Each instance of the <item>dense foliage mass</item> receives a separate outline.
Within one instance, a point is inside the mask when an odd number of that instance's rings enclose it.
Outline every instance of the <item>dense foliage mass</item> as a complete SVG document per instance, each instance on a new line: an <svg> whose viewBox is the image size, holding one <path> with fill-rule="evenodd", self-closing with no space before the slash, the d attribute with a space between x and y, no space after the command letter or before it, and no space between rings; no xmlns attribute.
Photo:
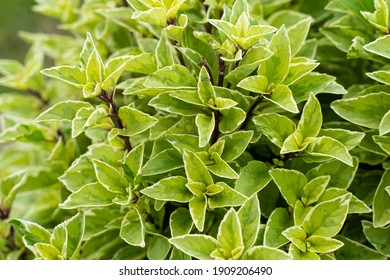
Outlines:
<svg viewBox="0 0 390 280"><path fill-rule="evenodd" d="M32 44L24 63L5 59L0 60L0 84L9 88L9 92L0 94L1 130L1 150L0 173L0 259L373 259L390 258L390 37L389 0L223 0L36 0L35 11L59 19L58 28L65 31L57 34L20 32L21 37Z"/></svg>

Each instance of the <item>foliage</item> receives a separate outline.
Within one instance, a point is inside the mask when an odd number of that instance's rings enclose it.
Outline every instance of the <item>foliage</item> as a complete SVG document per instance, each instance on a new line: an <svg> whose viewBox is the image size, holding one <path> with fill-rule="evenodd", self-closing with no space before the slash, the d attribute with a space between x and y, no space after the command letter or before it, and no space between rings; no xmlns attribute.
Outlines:
<svg viewBox="0 0 390 280"><path fill-rule="evenodd" d="M76 0L68 1L36 0L35 11L57 19L66 35L21 33L21 37L32 44L24 63L6 59L0 60L1 84L10 90L0 95L1 126L0 143L9 143L1 147L0 178L0 259L282 259L389 259L390 189L390 95L389 0L347 0L300 1L128 0ZM46 58L55 64L48 66Z"/></svg>

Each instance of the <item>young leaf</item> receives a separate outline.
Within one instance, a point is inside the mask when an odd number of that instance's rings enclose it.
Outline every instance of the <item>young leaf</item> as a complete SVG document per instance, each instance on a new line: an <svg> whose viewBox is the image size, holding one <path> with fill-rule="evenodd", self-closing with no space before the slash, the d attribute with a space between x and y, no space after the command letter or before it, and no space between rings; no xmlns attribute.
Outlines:
<svg viewBox="0 0 390 280"><path fill-rule="evenodd" d="M234 256L233 252L238 248L242 248L244 245L242 235L242 231L239 218L236 211L232 207L226 214L221 222L219 226L217 237L218 242L225 254L231 258L237 259L241 256L239 255Z"/></svg>
<svg viewBox="0 0 390 280"><path fill-rule="evenodd" d="M212 112L211 116L207 116L203 114L198 114L195 119L195 122L198 129L199 137L199 147L203 147L206 146L209 142L212 136L214 130L215 124L215 117L213 113Z"/></svg>
<svg viewBox="0 0 390 280"><path fill-rule="evenodd" d="M301 48L304 43L309 31L312 20L312 18L311 17L307 17L307 18L300 21L295 24L289 28L288 29L288 36L290 40L291 50L291 54L294 56Z"/></svg>
<svg viewBox="0 0 390 280"><path fill-rule="evenodd" d="M312 208L304 220L302 226L305 231L310 235L317 235L325 237L332 237L338 233L342 227L346 218L348 211L348 207L351 197L350 193L318 204Z"/></svg>
<svg viewBox="0 0 390 280"><path fill-rule="evenodd" d="M168 40L166 36L161 36L161 37L158 43L155 54L156 55L157 67L159 69L168 66L174 65L174 57L173 55L174 51L171 44Z"/></svg>
<svg viewBox="0 0 390 280"><path fill-rule="evenodd" d="M194 223L194 224L199 231L202 232L204 228L205 220L207 205L207 198L205 194L204 194L200 196L194 196L192 200L190 200L189 204L189 208L190 214Z"/></svg>
<svg viewBox="0 0 390 280"><path fill-rule="evenodd" d="M169 239L169 242L177 248L187 254L201 260L210 260L214 259L210 256L213 251L219 247L217 240L212 237L208 235L192 234L188 234Z"/></svg>
<svg viewBox="0 0 390 280"><path fill-rule="evenodd" d="M205 184L206 186L210 185L214 183L212 178L203 162L201 160L197 155L187 150L184 153L184 165L186 173L187 178L189 182L199 182Z"/></svg>
<svg viewBox="0 0 390 280"><path fill-rule="evenodd" d="M228 163L225 162L217 152L214 152L210 155L214 163L206 166L212 173L218 176L223 178L236 179L238 178L238 174L230 167Z"/></svg>
<svg viewBox="0 0 390 280"><path fill-rule="evenodd" d="M296 246L300 251L305 252L306 252L306 245L305 241L307 237L307 233L299 226L293 226L283 231L282 233L286 238L292 242L292 244Z"/></svg>
<svg viewBox="0 0 390 280"><path fill-rule="evenodd" d="M285 85L277 85L273 90L271 95L269 97L267 96L263 97L266 99L287 111L293 113L299 113L299 111L297 107L297 105L293 97L291 90Z"/></svg>
<svg viewBox="0 0 390 280"><path fill-rule="evenodd" d="M125 172L129 176L134 179L140 172L143 164L144 150L144 143L142 143L130 150L128 153L124 158L123 161L123 168Z"/></svg>
<svg viewBox="0 0 390 280"><path fill-rule="evenodd" d="M312 235L305 240L308 252L323 253L329 253L335 251L340 248L344 245L344 243L338 240L333 238L320 236Z"/></svg>
<svg viewBox="0 0 390 280"><path fill-rule="evenodd" d="M208 201L208 205L211 209L224 207L235 206L241 206L247 199L247 197L246 197L232 188L230 186L223 182L219 182L215 184L223 189L219 193L209 197Z"/></svg>
<svg viewBox="0 0 390 280"><path fill-rule="evenodd" d="M307 206L311 204L316 203L325 190L330 180L330 176L320 176L315 178L310 181L303 187L302 192L302 199L300 199L304 202L305 206Z"/></svg>
<svg viewBox="0 0 390 280"><path fill-rule="evenodd" d="M142 218L137 208L131 207L123 220L121 226L120 232L119 234L121 238L129 244L134 246L138 246L145 247L145 226Z"/></svg>

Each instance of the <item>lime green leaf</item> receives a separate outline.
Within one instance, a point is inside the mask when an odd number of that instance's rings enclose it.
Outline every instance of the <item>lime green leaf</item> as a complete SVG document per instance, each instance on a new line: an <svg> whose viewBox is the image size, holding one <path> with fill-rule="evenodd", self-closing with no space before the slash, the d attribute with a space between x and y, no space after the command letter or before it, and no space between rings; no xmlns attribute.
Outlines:
<svg viewBox="0 0 390 280"><path fill-rule="evenodd" d="M254 123L258 126L260 131L273 143L281 148L284 142L289 135L293 134L296 128L295 124L292 120L285 116L274 113L265 113L257 116L253 119Z"/></svg>
<svg viewBox="0 0 390 280"><path fill-rule="evenodd" d="M143 164L144 148L144 144L142 143L130 150L128 153L124 158L123 163L124 163L123 167L125 172L134 179L140 172L141 169Z"/></svg>
<svg viewBox="0 0 390 280"><path fill-rule="evenodd" d="M386 58L390 59L390 51L388 48L388 46L390 42L390 35L385 35L387 36L380 37L374 41L364 46L364 50L365 49L370 52Z"/></svg>
<svg viewBox="0 0 390 280"><path fill-rule="evenodd" d="M247 90L252 92L264 94L269 94L268 89L269 83L267 77L260 75L254 75L256 76L251 76L244 79L240 81L236 86Z"/></svg>
<svg viewBox="0 0 390 280"><path fill-rule="evenodd" d="M120 234L119 232L120 237L130 245L144 247L145 245L145 226L142 217L137 208L131 207L123 220L121 225Z"/></svg>
<svg viewBox="0 0 390 280"><path fill-rule="evenodd" d="M310 181L303 187L302 192L302 196L301 200L302 200L305 206L307 206L311 204L318 202L317 201L325 190L330 180L330 176L320 176L315 178Z"/></svg>
<svg viewBox="0 0 390 280"><path fill-rule="evenodd" d="M225 142L223 151L221 157L224 160L229 162L235 159L241 155L244 152L253 136L253 132L251 131L238 131L224 136L220 138L220 140Z"/></svg>
<svg viewBox="0 0 390 280"><path fill-rule="evenodd" d="M390 172L388 169L383 175L380 183L375 193L373 203L373 223L374 227L384 227L390 223L390 210L388 206L390 202L390 194L384 189L389 185L390 179Z"/></svg>
<svg viewBox="0 0 390 280"><path fill-rule="evenodd" d="M208 202L209 206L211 209L224 207L235 206L241 206L247 199L247 197L246 197L232 188L230 186L223 182L219 182L215 184L223 188L224 189L217 194L210 197L209 196Z"/></svg>
<svg viewBox="0 0 390 280"><path fill-rule="evenodd" d="M348 165L352 167L353 165L353 158L349 153L346 147L338 141L333 139L329 137L324 136L317 138L311 142L307 148L307 153L312 156L328 157L337 159Z"/></svg>
<svg viewBox="0 0 390 280"><path fill-rule="evenodd" d="M113 204L113 200L117 195L111 192L110 192L104 187L99 183L91 183L82 187L77 191L71 194L60 206L61 208L66 209L71 209L87 207L108 206Z"/></svg>
<svg viewBox="0 0 390 280"><path fill-rule="evenodd" d="M301 251L305 252L306 250L306 245L305 241L307 237L307 233L299 226L293 226L283 231L282 234L290 241Z"/></svg>
<svg viewBox="0 0 390 280"><path fill-rule="evenodd" d="M215 100L216 98L215 90L214 89L211 82L210 77L205 67L202 67L200 71L198 81L197 88L197 92L199 97L203 104L208 104L210 100Z"/></svg>
<svg viewBox="0 0 390 280"><path fill-rule="evenodd" d="M149 176L157 174L160 174L177 169L183 166L183 161L182 156L179 152L172 148L173 149L168 149L164 150L153 157L146 162L142 169L141 174L144 176Z"/></svg>
<svg viewBox="0 0 390 280"><path fill-rule="evenodd" d="M372 72L370 73L366 73L367 76L374 80L387 85L390 85L390 73L389 71L385 71L381 70L379 71Z"/></svg>
<svg viewBox="0 0 390 280"><path fill-rule="evenodd" d="M170 216L169 223L172 237L175 237L187 234L189 234L193 226L191 216L187 208L180 207L175 210Z"/></svg>
<svg viewBox="0 0 390 280"><path fill-rule="evenodd" d="M293 260L320 260L321 258L316 253L312 252L308 252L302 251L297 247L293 244L291 244L289 249L289 253L292 257Z"/></svg>
<svg viewBox="0 0 390 280"><path fill-rule="evenodd" d="M101 105L96 108L84 107L83 107L77 111L75 118L72 121L72 138L76 137L82 133L88 128L95 124L102 119L108 116L108 109L105 105Z"/></svg>
<svg viewBox="0 0 390 280"><path fill-rule="evenodd" d="M246 113L240 108L233 107L228 109L224 109L220 111L223 117L222 118L219 124L219 131L224 134L231 133L235 130L244 122L246 115Z"/></svg>
<svg viewBox="0 0 390 280"><path fill-rule="evenodd" d="M204 227L206 213L207 203L207 199L205 195L203 193L203 195L199 197L197 196L193 197L193 198L189 203L189 208L190 214L194 223L194 224L199 231L203 231Z"/></svg>
<svg viewBox="0 0 390 280"><path fill-rule="evenodd" d="M104 67L103 62L97 50L98 49L94 49L91 54L89 58L85 69L87 78L87 82L98 83L96 82L101 82L103 81L104 73Z"/></svg>
<svg viewBox="0 0 390 280"><path fill-rule="evenodd" d="M269 96L265 96L264 98L269 101L273 103L287 111L294 113L299 113L299 111L296 103L293 97L291 90L285 85L277 85L273 90L271 95Z"/></svg>
<svg viewBox="0 0 390 280"><path fill-rule="evenodd" d="M270 58L261 63L258 73L260 75L267 77L269 84L281 84L287 75L290 65L291 56L290 41L286 29L283 25L273 36L269 44L268 49L274 54Z"/></svg>
<svg viewBox="0 0 390 280"><path fill-rule="evenodd" d="M57 103L40 114L35 120L40 122L43 121L72 121L75 117L77 112L82 108L93 108L91 104L87 102L81 101L71 100L67 100L69 101L62 101Z"/></svg>
<svg viewBox="0 0 390 280"><path fill-rule="evenodd" d="M388 111L390 106L390 94L382 92L380 93L373 93L362 96L359 96L355 98L345 99L339 100L332 102L331 107L338 115L347 120L353 123L364 126L369 128L378 129L382 120L384 116Z"/></svg>
<svg viewBox="0 0 390 280"><path fill-rule="evenodd" d="M382 150L386 152L387 155L390 155L390 136L373 136L374 143L376 143Z"/></svg>
<svg viewBox="0 0 390 280"><path fill-rule="evenodd" d="M239 192L248 197L249 197L263 189L270 181L271 177L269 174L269 167L262 162L256 161L250 161L241 171L237 180L235 184L235 190Z"/></svg>
<svg viewBox="0 0 390 280"><path fill-rule="evenodd" d="M312 235L305 240L308 252L323 253L329 253L335 251L340 248L344 245L344 243L338 240L333 238L320 236Z"/></svg>
<svg viewBox="0 0 390 280"><path fill-rule="evenodd" d="M50 244L38 243L34 245L41 259L46 260L58 260L62 259L60 251L52 245Z"/></svg>
<svg viewBox="0 0 390 280"><path fill-rule="evenodd" d="M197 155L190 151L186 150L184 153L184 165L186 173L187 178L189 182L199 182L205 184L206 186L210 185L214 183L212 178L207 169L205 165L202 161Z"/></svg>
<svg viewBox="0 0 390 280"><path fill-rule="evenodd" d="M335 198L341 196L348 194L351 195L351 200L350 198L348 213L369 213L372 211L365 203L349 192L344 189L336 188L330 188L328 187L322 195L318 201L318 203L325 201L327 201Z"/></svg>
<svg viewBox="0 0 390 280"><path fill-rule="evenodd" d="M238 212L237 212L241 227L242 233L243 245L245 246L245 250L251 248L254 244L258 235L260 228L260 224L261 212L258 198L256 193L248 199L246 201L240 208Z"/></svg>
<svg viewBox="0 0 390 280"><path fill-rule="evenodd" d="M380 137L390 132L390 111L384 115L384 116L379 126Z"/></svg>
<svg viewBox="0 0 390 280"><path fill-rule="evenodd" d="M245 259L248 260L291 260L291 256L285 252L281 250L278 249L265 246L255 246L246 252Z"/></svg>
<svg viewBox="0 0 390 280"><path fill-rule="evenodd" d="M210 156L214 162L213 164L210 164L206 166L212 173L218 176L223 178L236 179L238 178L238 174L230 167L228 163L225 162L217 152L213 152Z"/></svg>
<svg viewBox="0 0 390 280"><path fill-rule="evenodd" d="M295 202L293 214L294 220L295 225L299 226L302 225L303 221L309 212L312 208L312 206L308 206L306 207L301 200L298 200Z"/></svg>
<svg viewBox="0 0 390 280"><path fill-rule="evenodd" d="M160 7L154 7L145 11L135 11L132 16L132 19L143 22L149 23L156 26L161 27L166 27L167 25L167 16L166 11L164 8Z"/></svg>
<svg viewBox="0 0 390 280"><path fill-rule="evenodd" d="M288 211L284 208L276 208L271 214L267 222L267 223L264 235L264 245L274 248L278 248L287 243L288 243L288 239L281 233L294 225L293 220Z"/></svg>
<svg viewBox="0 0 390 280"><path fill-rule="evenodd" d="M195 119L195 122L198 129L199 137L199 147L203 147L207 145L212 137L215 125L215 118L213 112L211 116L207 116L203 114L198 114Z"/></svg>
<svg viewBox="0 0 390 280"><path fill-rule="evenodd" d="M149 105L158 109L171 113L184 116L195 116L199 114L199 111L203 109L201 106L194 105L171 96L170 92L165 92L161 93L152 99L149 103Z"/></svg>
<svg viewBox="0 0 390 280"><path fill-rule="evenodd" d="M318 135L319 136L327 136L336 140L340 142L347 147L348 151L354 148L358 145L359 145L365 135L363 132L352 131L341 129L321 129Z"/></svg>
<svg viewBox="0 0 390 280"><path fill-rule="evenodd" d="M363 229L363 231L368 240L375 248L378 251L385 256L389 257L390 255L390 226L384 227L376 227L371 223L367 221L362 221Z"/></svg>
<svg viewBox="0 0 390 280"><path fill-rule="evenodd" d="M165 67L158 70L154 73L148 76L143 84L147 87L168 88L192 88L197 86L197 82L190 71L185 67L181 65L175 64L174 65Z"/></svg>
<svg viewBox="0 0 390 280"><path fill-rule="evenodd" d="M103 186L109 191L114 193L125 194L127 188L129 184L125 178L119 172L119 171L108 164L104 162L99 160L94 159L92 160L97 179L98 179L99 183Z"/></svg>
<svg viewBox="0 0 390 280"><path fill-rule="evenodd" d="M199 137L195 135L185 134L170 134L165 137L168 142L172 144L172 146L178 150L181 154L183 154L185 149L196 153L197 152L206 151L209 147L209 145L204 146L206 147L201 148L198 146L199 142Z"/></svg>
<svg viewBox="0 0 390 280"><path fill-rule="evenodd" d="M271 176L277 185L282 195L285 199L288 204L292 207L294 207L296 201L300 199L302 191L307 182L305 175L296 170L278 169L274 169L269 172Z"/></svg>
<svg viewBox="0 0 390 280"><path fill-rule="evenodd" d="M300 21L295 24L289 28L288 29L288 36L290 40L291 50L291 54L294 55L299 51L304 43L309 31L312 20L312 18L311 17L307 17L307 18Z"/></svg>
<svg viewBox="0 0 390 280"><path fill-rule="evenodd" d="M319 65L319 63L317 63L313 60L305 58L293 58L290 66L289 71L284 81L283 82L284 85L288 85L288 86L292 84L301 78L309 73Z"/></svg>
<svg viewBox="0 0 390 280"><path fill-rule="evenodd" d="M317 235L325 237L331 237L335 235L339 232L343 225L347 215L348 211L348 207L351 197L350 193L345 195L341 196L334 199L322 202L313 207L308 214L303 222L302 226L305 231L310 235Z"/></svg>
<svg viewBox="0 0 390 280"><path fill-rule="evenodd" d="M189 234L169 239L169 242L177 248L187 254L201 260L213 260L210 256L213 251L218 248L218 244L217 240L212 237L207 235L193 234Z"/></svg>
<svg viewBox="0 0 390 280"><path fill-rule="evenodd" d="M41 71L41 73L49 77L53 78L58 79L72 85L77 87L82 88L84 84L86 84L87 80L85 71L82 69L76 66L58 66L56 67L48 68Z"/></svg>
<svg viewBox="0 0 390 280"><path fill-rule="evenodd" d="M143 132L151 127L157 123L157 119L145 113L133 108L130 106L122 106L119 110L119 116L122 121L124 126L127 128L127 132L129 133L129 136L135 135Z"/></svg>
<svg viewBox="0 0 390 280"><path fill-rule="evenodd" d="M155 56L156 54L157 68L159 69L164 67L173 65L175 61L174 60L174 55L173 57L174 50L171 44L168 40L166 36L162 36L159 41L156 49Z"/></svg>
<svg viewBox="0 0 390 280"><path fill-rule="evenodd" d="M218 229L217 240L227 257L228 256L237 259L241 255L233 256L232 252L236 249L244 246L243 242L242 231L239 218L236 211L232 207L225 215L220 224Z"/></svg>
<svg viewBox="0 0 390 280"><path fill-rule="evenodd" d="M33 245L36 243L50 243L51 233L47 230L41 226L39 224L19 219L13 219L8 222L17 229L16 230L20 232L23 236L24 241L26 245Z"/></svg>
<svg viewBox="0 0 390 280"><path fill-rule="evenodd" d="M133 57L131 56L123 56L112 59L108 62L106 68L105 75L101 88L107 92L113 92L121 75L124 70L126 70L127 66L131 61Z"/></svg>
<svg viewBox="0 0 390 280"><path fill-rule="evenodd" d="M193 194L190 192L186 186L187 182L186 178L179 176L175 176L171 177L165 178L155 184L142 190L141 193L158 200L167 201L185 202L189 202L193 198Z"/></svg>

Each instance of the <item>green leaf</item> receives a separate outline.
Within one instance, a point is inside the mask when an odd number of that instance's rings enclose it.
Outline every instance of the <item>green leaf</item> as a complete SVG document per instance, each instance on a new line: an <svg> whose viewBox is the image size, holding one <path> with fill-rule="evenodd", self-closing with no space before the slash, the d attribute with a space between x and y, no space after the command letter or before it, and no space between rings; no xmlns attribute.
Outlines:
<svg viewBox="0 0 390 280"><path fill-rule="evenodd" d="M296 201L300 199L302 191L307 182L305 175L300 172L295 170L279 169L274 169L269 171L270 175L277 185L282 195L285 199L288 204L292 207L294 207Z"/></svg>
<svg viewBox="0 0 390 280"><path fill-rule="evenodd" d="M107 62L106 71L104 79L102 84L101 87L103 89L107 92L113 92L121 75L124 70L126 70L127 66L130 62L132 62L133 57L131 56L120 56L122 57L117 57Z"/></svg>
<svg viewBox="0 0 390 280"><path fill-rule="evenodd" d="M170 92L163 92L151 100L148 105L167 112L183 116L195 116L199 114L199 113L203 108L203 107L192 104L186 102L171 96Z"/></svg>
<svg viewBox="0 0 390 280"><path fill-rule="evenodd" d="M199 142L199 137L195 135L185 134L170 134L165 137L168 142L172 144L172 146L178 150L181 154L183 154L185 149L186 149L193 152L199 152L206 151L209 147L207 144L205 147L201 148L198 146Z"/></svg>
<svg viewBox="0 0 390 280"><path fill-rule="evenodd" d="M218 244L217 240L212 237L207 235L195 234L188 234L169 239L169 242L177 248L187 254L195 258L202 260L213 260L210 256L213 251L218 248Z"/></svg>
<svg viewBox="0 0 390 280"><path fill-rule="evenodd" d="M248 197L252 196L252 195L257 193L261 190L270 182L271 178L269 171L269 167L262 162L256 161L250 161L241 171L237 180L235 184L235 190L239 192Z"/></svg>
<svg viewBox="0 0 390 280"><path fill-rule="evenodd" d="M301 58L299 57L297 58L293 58L290 66L288 74L283 82L283 84L288 86L292 84L301 78L309 73L319 65L319 63L317 63L313 60L305 58Z"/></svg>
<svg viewBox="0 0 390 280"><path fill-rule="evenodd" d="M261 63L260 68L259 66L258 74L267 77L269 84L274 84L276 85L281 84L287 75L290 65L291 56L290 41L285 26L282 26L273 36L269 44L268 48L273 54L270 58Z"/></svg>
<svg viewBox="0 0 390 280"><path fill-rule="evenodd" d="M119 232L120 237L130 245L144 247L145 245L145 226L142 217L137 208L131 207L123 220L121 224L120 234Z"/></svg>
<svg viewBox="0 0 390 280"><path fill-rule="evenodd" d="M61 208L66 209L74 209L78 208L89 207L108 206L113 204L113 200L116 196L116 194L110 192L104 187L99 183L91 183L85 185L75 192L72 193L60 206Z"/></svg>
<svg viewBox="0 0 390 280"><path fill-rule="evenodd" d="M347 147L348 151L354 148L360 144L365 135L363 132L351 131L342 129L338 129L336 128L334 129L321 129L318 135L319 136L327 136L336 140L340 142Z"/></svg>
<svg viewBox="0 0 390 280"><path fill-rule="evenodd" d="M300 251L305 252L306 252L306 245L305 241L307 237L307 233L299 226L293 226L283 231L282 233L288 240L292 242L292 244L296 246Z"/></svg>
<svg viewBox="0 0 390 280"><path fill-rule="evenodd" d="M147 250L147 258L150 260L164 260L167 256L171 248L171 245L166 237L161 235L155 235L149 240L149 244Z"/></svg>
<svg viewBox="0 0 390 280"><path fill-rule="evenodd" d="M367 76L374 80L387 85L390 85L390 73L389 71L385 71L381 70L379 71L372 72L370 73L366 73Z"/></svg>
<svg viewBox="0 0 390 280"><path fill-rule="evenodd" d="M304 202L305 206L307 206L311 204L318 202L317 201L325 190L330 180L330 176L320 176L315 178L310 181L303 187L302 192L302 196L301 200Z"/></svg>
<svg viewBox="0 0 390 280"><path fill-rule="evenodd" d="M288 211L284 208L276 208L271 214L267 222L267 223L264 235L264 245L270 247L274 248L278 248L282 246L287 243L288 243L288 239L281 233L294 225L293 220Z"/></svg>
<svg viewBox="0 0 390 280"><path fill-rule="evenodd" d="M364 46L364 50L365 49L370 52L386 58L390 59L390 51L388 48L388 46L390 42L390 35L386 35L382 37L380 37L374 41Z"/></svg>
<svg viewBox="0 0 390 280"><path fill-rule="evenodd" d="M52 245L50 244L40 243L38 243L34 245L41 259L46 260L57 260L61 259L61 254L59 250Z"/></svg>
<svg viewBox="0 0 390 280"><path fill-rule="evenodd" d="M246 117L246 113L240 108L234 107L228 109L224 109L220 111L223 117L222 118L219 123L219 131L224 134L231 133L239 127L244 121Z"/></svg>
<svg viewBox="0 0 390 280"><path fill-rule="evenodd" d="M384 116L379 126L379 130L380 134L378 135L382 136L390 132L390 111L384 115Z"/></svg>
<svg viewBox="0 0 390 280"><path fill-rule="evenodd" d="M184 165L186 173L187 178L189 182L199 182L205 184L206 186L210 185L214 183L212 178L207 169L205 165L202 161L197 155L190 151L186 150L184 153Z"/></svg>
<svg viewBox="0 0 390 280"><path fill-rule="evenodd" d="M293 244L291 244L289 249L289 253L292 257L293 260L320 260L321 258L317 254L312 252L308 252L302 251Z"/></svg>
<svg viewBox="0 0 390 280"><path fill-rule="evenodd" d="M225 141L224 147L223 154L222 152L221 158L227 162L232 161L237 158L244 152L253 136L253 132L251 131L238 131L228 135L222 136L219 141Z"/></svg>
<svg viewBox="0 0 390 280"><path fill-rule="evenodd" d="M348 211L348 207L351 197L350 193L331 200L325 201L318 204L312 208L304 220L302 226L305 231L310 235L317 235L325 237L332 237L338 233L342 227L346 218Z"/></svg>
<svg viewBox="0 0 390 280"><path fill-rule="evenodd" d="M223 188L223 190L217 194L212 196L208 199L208 204L211 209L224 207L237 206L241 206L248 199L240 193L235 190L225 183L223 182L219 182L215 184Z"/></svg>
<svg viewBox="0 0 390 280"><path fill-rule="evenodd" d="M260 231L260 226L261 212L258 197L257 199L257 194L254 194L242 205L237 213L241 227L242 233L243 245L245 246L245 250L251 248L254 244L258 235L259 229Z"/></svg>
<svg viewBox="0 0 390 280"><path fill-rule="evenodd" d="M197 86L197 82L190 71L185 67L181 65L175 64L174 65L165 67L158 70L154 73L148 76L143 84L147 87L154 88L154 87L159 88L193 88Z"/></svg>
<svg viewBox="0 0 390 280"><path fill-rule="evenodd" d="M214 89L212 85L211 79L205 67L202 67L199 74L198 82L197 87L197 91L199 98L202 102L203 104L207 104L211 101L210 100L214 101L216 98L216 94Z"/></svg>
<svg viewBox="0 0 390 280"><path fill-rule="evenodd" d="M153 157L149 159L143 167L141 173L144 176L149 176L153 175L160 174L177 169L183 166L183 160L181 154L177 150L173 149L168 149L164 150Z"/></svg>
<svg viewBox="0 0 390 280"><path fill-rule="evenodd" d="M175 61L174 60L174 55L173 57L174 50L171 44L168 40L166 36L161 36L161 37L157 45L156 52L155 52L157 64L158 69L173 65Z"/></svg>
<svg viewBox="0 0 390 280"><path fill-rule="evenodd" d="M322 195L318 201L318 203L325 201L326 201L345 195L351 195L351 199L349 203L349 206L348 213L369 213L372 211L365 203L349 192L343 189L337 188L330 188L328 187Z"/></svg>
<svg viewBox="0 0 390 280"><path fill-rule="evenodd" d="M119 171L108 164L100 160L92 159L93 164L96 176L96 177L101 185L111 192L121 194L126 194L126 189L128 188L129 184Z"/></svg>
<svg viewBox="0 0 390 280"><path fill-rule="evenodd" d="M372 137L374 142L375 143L388 155L390 155L390 136L374 136ZM381 154L382 156L382 153Z"/></svg>
<svg viewBox="0 0 390 280"><path fill-rule="evenodd" d="M180 207L175 210L170 216L169 223L172 238L173 237L175 237L187 234L189 234L193 226L191 216L188 209L186 208Z"/></svg>
<svg viewBox="0 0 390 280"><path fill-rule="evenodd" d="M328 188L333 187L344 189L348 189L352 182L358 168L358 159L355 157L353 157L353 166L350 166L342 162L337 160L333 160L328 162L323 163L312 169L307 172L306 177L310 180L320 176L326 175L330 175L330 180L328 184Z"/></svg>
<svg viewBox="0 0 390 280"><path fill-rule="evenodd" d="M75 117L72 121L72 138L74 138L78 136L82 133L87 129L95 124L102 119L108 116L108 108L104 105L100 105L100 106L96 108L84 107L78 110Z"/></svg>
<svg viewBox="0 0 390 280"><path fill-rule="evenodd" d="M311 17L307 17L307 18L300 21L288 28L288 36L290 40L291 49L291 53L293 57L301 48L304 43L310 29L311 21L312 23L312 19Z"/></svg>
<svg viewBox="0 0 390 280"><path fill-rule="evenodd" d="M218 229L217 240L219 244L224 252L225 256L230 258L237 259L241 256L239 255L234 256L233 252L237 249L244 246L241 227L239 218L236 211L232 207L225 215L220 224Z"/></svg>
<svg viewBox="0 0 390 280"><path fill-rule="evenodd" d="M51 233L47 230L38 224L36 223L23 220L19 219L12 219L8 222L15 227L15 229L23 235L23 240L26 245L33 245L37 243L50 243Z"/></svg>
<svg viewBox="0 0 390 280"><path fill-rule="evenodd" d="M72 121L75 117L77 112L82 108L93 108L91 104L88 102L72 100L67 100L69 101L62 101L57 103L43 112L37 117L36 117L35 121L41 122L42 121Z"/></svg>
<svg viewBox="0 0 390 280"><path fill-rule="evenodd" d="M246 252L245 259L248 260L291 260L291 256L285 252L281 250L278 249L265 246L255 246Z"/></svg>
<svg viewBox="0 0 390 280"><path fill-rule="evenodd" d="M284 142L288 136L294 133L296 126L294 122L285 116L274 113L265 113L257 116L253 119L254 123L258 126L260 131L273 143L281 148Z"/></svg>
<svg viewBox="0 0 390 280"><path fill-rule="evenodd" d="M294 221L295 225L300 226L302 225L303 221L309 212L313 207L312 206L308 206L306 207L301 200L297 200L295 203L293 213Z"/></svg>
<svg viewBox="0 0 390 280"><path fill-rule="evenodd" d="M335 251L340 248L344 245L344 243L336 239L335 239L328 237L324 237L320 236L312 235L305 240L308 252L323 253L329 253Z"/></svg>
<svg viewBox="0 0 390 280"><path fill-rule="evenodd" d="M189 203L189 210L194 224L199 231L202 232L204 228L206 212L207 204L207 199L205 194L203 194L203 195L199 197L197 196L193 197L193 198Z"/></svg>
<svg viewBox="0 0 390 280"><path fill-rule="evenodd" d="M249 91L252 92L263 94L269 94L268 89L269 83L267 77L260 75L254 75L256 76L251 76L244 79L240 81L237 85L237 87L239 87Z"/></svg>
<svg viewBox="0 0 390 280"><path fill-rule="evenodd" d="M58 79L74 86L81 88L87 83L87 79L85 71L79 67L75 66L56 66L58 67L54 67L42 70L41 73L49 77L53 78Z"/></svg>
<svg viewBox="0 0 390 280"><path fill-rule="evenodd" d="M235 170L230 167L228 163L225 162L217 152L213 152L210 156L211 156L212 160L214 163L206 166L211 172L212 173L218 176L223 178L236 179L238 178L238 174L235 171Z"/></svg>
<svg viewBox="0 0 390 280"><path fill-rule="evenodd" d="M92 52L88 59L88 61L85 69L87 78L87 82L96 83L102 82L103 81L104 73L104 67L103 62L96 48L92 51Z"/></svg>
<svg viewBox="0 0 390 280"><path fill-rule="evenodd" d="M360 259L369 260L384 260L386 257L381 254L377 251L369 247L358 242L348 238L340 235L335 238L344 243L344 246L335 251L335 255L337 260L362 260Z"/></svg>
<svg viewBox="0 0 390 280"><path fill-rule="evenodd" d="M307 102L304 107L302 115L297 127L296 131L288 137L284 142L281 152L282 154L286 153L299 151L307 147L307 146L318 134L321 128L322 124L322 119L321 108L320 104L318 100L314 94L310 94L309 100Z"/></svg>
<svg viewBox="0 0 390 280"><path fill-rule="evenodd" d="M131 107L131 105L129 106L124 106L120 107L119 112L118 114L123 123L123 124L127 130L126 132L130 136L138 134L143 132L150 128L157 123L157 119L145 113Z"/></svg>
<svg viewBox="0 0 390 280"><path fill-rule="evenodd" d="M273 103L287 111L293 113L299 113L299 111L296 103L293 97L291 90L285 85L277 85L273 90L271 95L269 97L267 96L263 97L267 100Z"/></svg>
<svg viewBox="0 0 390 280"><path fill-rule="evenodd" d="M209 142L213 134L214 129L215 125L215 118L213 112L211 116L207 116L203 114L198 114L195 119L195 122L198 129L199 139L199 147L205 147Z"/></svg>
<svg viewBox="0 0 390 280"><path fill-rule="evenodd" d="M167 201L185 202L189 202L193 198L193 194L190 192L186 186L187 182L186 178L179 176L175 176L171 177L165 178L155 184L142 190L141 193L158 200Z"/></svg>
<svg viewBox="0 0 390 280"><path fill-rule="evenodd" d="M384 227L390 223L390 210L388 206L390 202L390 197L389 193L384 189L389 186L390 178L390 172L388 169L383 175L380 182L378 187L376 190L373 201L373 223L374 227Z"/></svg>
<svg viewBox="0 0 390 280"><path fill-rule="evenodd" d="M322 157L334 158L341 161L349 166L353 166L353 158L349 153L346 147L338 141L331 138L323 136L318 138L311 142L307 148L307 152L309 155L317 157L317 156Z"/></svg>
<svg viewBox="0 0 390 280"><path fill-rule="evenodd" d="M140 172L143 164L144 148L144 143L142 143L137 146L127 153L123 160L124 165L123 166L125 172L134 179Z"/></svg>
<svg viewBox="0 0 390 280"><path fill-rule="evenodd" d="M156 26L161 27L166 27L167 23L167 16L166 11L164 8L160 7L154 7L144 11L135 11L132 16L132 19L143 22L149 23Z"/></svg>
<svg viewBox="0 0 390 280"><path fill-rule="evenodd" d="M384 116L388 112L390 105L390 94L382 92L378 93L373 93L353 98L339 100L332 102L331 107L338 115L347 120L353 123L366 127L375 129L379 129L380 124Z"/></svg>
<svg viewBox="0 0 390 280"><path fill-rule="evenodd" d="M371 223L367 221L362 221L363 229L364 234L369 242L375 247L375 249L385 256L389 257L390 255L390 226L384 227L376 227Z"/></svg>

